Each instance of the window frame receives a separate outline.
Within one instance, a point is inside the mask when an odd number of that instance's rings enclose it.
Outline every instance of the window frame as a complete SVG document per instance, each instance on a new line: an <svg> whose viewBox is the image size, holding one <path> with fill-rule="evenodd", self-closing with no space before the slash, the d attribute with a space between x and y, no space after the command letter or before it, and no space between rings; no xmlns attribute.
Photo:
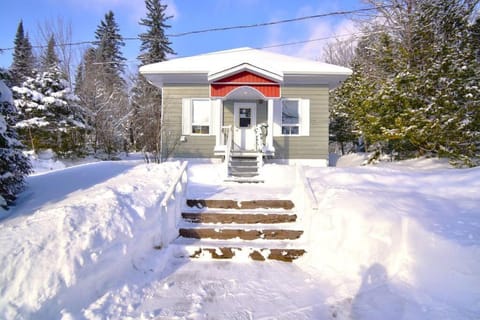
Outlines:
<svg viewBox="0 0 480 320"><path fill-rule="evenodd" d="M207 136L211 135L212 127L212 121L211 116L212 118L211 109L211 100L207 98L191 98L190 101L190 134L196 136ZM194 120L194 116L195 102L197 101L202 102L206 102L209 104L208 107L208 121L204 123L195 123ZM194 128L195 126L200 127L207 127L209 132L205 133L198 133L194 132Z"/></svg>
<svg viewBox="0 0 480 320"><path fill-rule="evenodd" d="M301 117L301 99L293 98L285 98L281 100L280 129L281 136L300 136L301 134L301 128L302 124ZM296 102L296 103L298 118L298 122L295 124L284 124L283 121L283 115L284 102L293 102L291 101ZM284 133L284 127L289 128L289 133ZM292 128L297 128L297 133L291 133Z"/></svg>

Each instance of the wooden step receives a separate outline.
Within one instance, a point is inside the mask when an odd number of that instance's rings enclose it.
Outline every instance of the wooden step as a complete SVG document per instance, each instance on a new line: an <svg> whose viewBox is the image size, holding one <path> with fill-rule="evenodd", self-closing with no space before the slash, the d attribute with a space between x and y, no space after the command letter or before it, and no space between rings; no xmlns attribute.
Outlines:
<svg viewBox="0 0 480 320"><path fill-rule="evenodd" d="M290 262L304 255L306 251L300 248L306 244L301 240L296 240L294 243L289 240L250 241L234 240L229 240L193 239L178 237L172 244L174 257L181 258L195 258L220 259L238 259L249 258L258 261L262 261L269 259Z"/></svg>
<svg viewBox="0 0 480 320"><path fill-rule="evenodd" d="M291 262L296 259L304 255L306 251L302 249L251 249L247 248L247 249L227 247L220 247L218 248L198 248L194 253L189 256L191 258L197 258L201 257L205 253L209 254L213 259L232 259L235 255L237 253L243 250L248 250L249 254L249 258L253 260L260 261L264 261L268 259L272 260L276 260L286 262Z"/></svg>
<svg viewBox="0 0 480 320"><path fill-rule="evenodd" d="M281 209L290 210L295 206L291 200L250 200L246 201L224 200L219 200L213 199L209 200L201 199L187 199L186 203L188 207L201 209L206 208L232 209L241 210L264 209Z"/></svg>
<svg viewBox="0 0 480 320"><path fill-rule="evenodd" d="M303 231L299 230L269 229L263 230L228 229L210 228L179 228L179 235L184 238L205 239L216 239L220 240L231 239L253 240L258 239L271 240L269 239L282 240L286 240L284 239L293 240L298 239L303 233Z"/></svg>
<svg viewBox="0 0 480 320"><path fill-rule="evenodd" d="M264 179L258 178L258 175L257 175L250 177L246 177L230 176L224 179L225 182L247 183L263 183L265 182Z"/></svg>
<svg viewBox="0 0 480 320"><path fill-rule="evenodd" d="M256 172L249 172L251 171L245 172L234 172L230 171L229 173L231 177L249 178L252 178L258 176L258 173Z"/></svg>
<svg viewBox="0 0 480 320"><path fill-rule="evenodd" d="M193 223L213 223L230 224L234 223L239 224L266 224L268 223L273 224L282 223L295 222L297 218L297 214L284 214L270 213L266 214L256 213L245 214L231 213L198 213L182 212L182 218L187 221Z"/></svg>
<svg viewBox="0 0 480 320"><path fill-rule="evenodd" d="M253 166L232 166L231 168L230 166L230 171L233 172L251 172L258 173L258 168Z"/></svg>

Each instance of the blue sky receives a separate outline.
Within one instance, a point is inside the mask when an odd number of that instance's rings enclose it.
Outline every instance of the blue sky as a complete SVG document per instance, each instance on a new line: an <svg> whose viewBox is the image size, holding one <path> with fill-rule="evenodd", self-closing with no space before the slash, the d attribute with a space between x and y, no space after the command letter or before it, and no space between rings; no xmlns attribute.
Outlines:
<svg viewBox="0 0 480 320"><path fill-rule="evenodd" d="M22 19L33 45L41 44L38 27L48 21L54 21L61 17L65 23L71 23L74 42L93 40L95 30L107 11L112 10L120 27L121 34L125 37L135 37L143 30L138 24L139 19L145 15L144 0L7 0L2 2L2 17L0 21L0 48L13 48L13 41L19 21ZM367 6L359 0L246 0L168 0L162 2L168 5L170 13L175 17L169 20L172 27L166 33L175 34L194 30L235 25L253 24L337 11L352 10ZM355 30L351 21L345 15L327 18L320 18L259 28L214 32L170 38L173 48L179 57L220 50L247 46L254 47L264 47L284 43L327 37L333 34L345 34ZM317 60L321 57L323 41L316 41L300 45L279 47L268 50ZM132 71L137 67L136 57L139 53L139 41L126 41L123 53ZM7 50L0 54L0 67L10 67L12 52ZM74 50L78 59L84 46L76 46Z"/></svg>

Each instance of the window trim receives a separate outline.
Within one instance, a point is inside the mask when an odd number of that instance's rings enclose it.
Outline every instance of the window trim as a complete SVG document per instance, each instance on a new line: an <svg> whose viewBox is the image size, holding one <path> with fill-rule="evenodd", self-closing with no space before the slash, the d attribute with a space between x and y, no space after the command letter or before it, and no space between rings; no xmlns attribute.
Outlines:
<svg viewBox="0 0 480 320"><path fill-rule="evenodd" d="M205 123L194 123L194 105L195 101L204 101L209 102L210 105L212 101L208 98L191 98L190 101L190 124L189 122L190 130L190 135L195 136L208 136L212 135L212 123L211 104L208 112L208 121ZM193 127L195 126L203 126L208 127L208 133L194 133Z"/></svg>
<svg viewBox="0 0 480 320"><path fill-rule="evenodd" d="M283 136L289 136L287 137L294 136L301 136L301 128L302 124L301 115L301 99L299 98L283 98L285 99L281 99L281 103L280 126L280 135ZM283 121L283 112L284 102L287 101L293 101L297 102L298 123L296 124L284 124ZM289 128L297 127L299 132L295 134L289 133L291 134L283 133L283 128L285 127L291 127ZM290 129L290 133L291 132L292 129Z"/></svg>

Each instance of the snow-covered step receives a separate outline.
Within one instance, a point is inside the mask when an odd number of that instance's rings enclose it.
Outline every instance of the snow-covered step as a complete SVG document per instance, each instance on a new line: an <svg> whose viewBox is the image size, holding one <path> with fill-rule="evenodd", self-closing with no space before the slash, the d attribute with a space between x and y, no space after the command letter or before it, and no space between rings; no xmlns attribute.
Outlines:
<svg viewBox="0 0 480 320"><path fill-rule="evenodd" d="M257 260L271 259L285 261L291 261L303 255L306 251L301 248L304 244L302 239L303 231L298 229L297 214L294 210L295 206L291 200L273 199L242 200L189 198L185 203L182 213L182 221L178 224L179 236L173 243L180 257L222 259L228 259L242 257Z"/></svg>
<svg viewBox="0 0 480 320"><path fill-rule="evenodd" d="M265 180L261 178L257 177L259 176L245 177L231 176L224 179L225 182L247 183L264 183Z"/></svg>
<svg viewBox="0 0 480 320"><path fill-rule="evenodd" d="M182 212L182 216L183 220L193 223L205 223L228 224L276 224L294 222L297 220L297 215L292 213L253 213L255 212L248 213L228 212L213 212Z"/></svg>
<svg viewBox="0 0 480 320"><path fill-rule="evenodd" d="M198 239L210 238L208 239L239 239L246 240L263 239L267 240L274 239L285 239L294 240L300 238L304 231L299 230L277 229L251 229L229 228L179 228L179 234L181 237Z"/></svg>
<svg viewBox="0 0 480 320"><path fill-rule="evenodd" d="M253 230L264 230L268 229L275 230L296 230L300 227L295 223L282 223L270 224L266 223L250 224L246 224L230 223L226 224L218 223L194 223L186 221L182 221L178 224L178 228L188 229L207 228L214 228L219 230L222 229L229 229L234 230L232 229Z"/></svg>
<svg viewBox="0 0 480 320"><path fill-rule="evenodd" d="M286 262L290 262L304 255L307 251L292 246L292 242L280 240L272 240L267 242L251 241L231 241L203 240L199 241L193 239L179 238L172 243L173 251L173 255L178 258L205 259L250 259L258 261L273 260L277 260Z"/></svg>
<svg viewBox="0 0 480 320"><path fill-rule="evenodd" d="M187 199L186 202L187 207L200 209L205 208L230 209L242 210L263 209L281 209L290 210L294 208L294 203L290 200L278 200L274 199L260 200L248 200L244 201L234 200L210 199Z"/></svg>

